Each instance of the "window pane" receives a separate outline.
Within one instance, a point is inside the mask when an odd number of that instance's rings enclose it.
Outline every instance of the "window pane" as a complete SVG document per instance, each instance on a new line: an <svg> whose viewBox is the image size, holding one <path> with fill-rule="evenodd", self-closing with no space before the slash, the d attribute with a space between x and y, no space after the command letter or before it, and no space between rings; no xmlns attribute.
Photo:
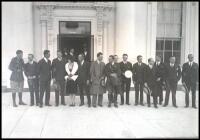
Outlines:
<svg viewBox="0 0 200 140"><path fill-rule="evenodd" d="M163 50L164 41L162 40L156 40L156 50Z"/></svg>
<svg viewBox="0 0 200 140"><path fill-rule="evenodd" d="M165 51L164 54L164 61L165 63L169 63L169 59L172 55L172 51Z"/></svg>
<svg viewBox="0 0 200 140"><path fill-rule="evenodd" d="M181 43L180 40L178 41L173 41L173 51L180 51L181 49L181 45L180 47Z"/></svg>
<svg viewBox="0 0 200 140"><path fill-rule="evenodd" d="M172 41L170 40L165 40L165 50L173 51L172 50Z"/></svg>
<svg viewBox="0 0 200 140"><path fill-rule="evenodd" d="M182 53L178 52L173 52L173 56L177 57L176 58L176 63L179 64L180 64L180 54Z"/></svg>

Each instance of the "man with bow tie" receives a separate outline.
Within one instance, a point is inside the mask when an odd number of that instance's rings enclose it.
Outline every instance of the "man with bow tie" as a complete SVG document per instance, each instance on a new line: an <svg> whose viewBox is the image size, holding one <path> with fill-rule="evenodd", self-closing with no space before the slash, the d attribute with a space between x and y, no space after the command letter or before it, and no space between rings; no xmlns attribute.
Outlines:
<svg viewBox="0 0 200 140"><path fill-rule="evenodd" d="M171 90L172 93L172 103L175 108L179 107L176 104L176 96L177 84L181 77L181 69L179 65L175 64L175 57L173 56L169 58L170 62L170 63L166 65L166 73L165 77L166 81L166 89L165 102L163 106L165 107L167 106L169 101L169 96Z"/></svg>
<svg viewBox="0 0 200 140"><path fill-rule="evenodd" d="M183 64L182 71L182 83L185 84L188 89L188 94L186 91L185 98L186 108L189 107L189 93L191 89L192 95L192 107L196 109L196 85L198 81L198 64L193 61L194 57L193 54L190 54L189 53L188 58L189 61Z"/></svg>

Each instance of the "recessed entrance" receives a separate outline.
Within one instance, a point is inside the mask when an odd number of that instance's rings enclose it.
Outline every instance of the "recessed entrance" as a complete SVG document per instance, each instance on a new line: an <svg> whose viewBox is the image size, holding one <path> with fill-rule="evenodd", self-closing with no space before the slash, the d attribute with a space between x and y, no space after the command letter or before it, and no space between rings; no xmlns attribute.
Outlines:
<svg viewBox="0 0 200 140"><path fill-rule="evenodd" d="M85 48L86 48L89 55L89 60L92 61L93 59L93 45L94 39L93 41L93 36L91 36L91 23L86 21L61 21L59 22L59 26L58 45L58 49L60 49L64 54L64 50L68 50L69 51L72 47L75 51L76 60L78 55L78 54L83 53L84 49Z"/></svg>

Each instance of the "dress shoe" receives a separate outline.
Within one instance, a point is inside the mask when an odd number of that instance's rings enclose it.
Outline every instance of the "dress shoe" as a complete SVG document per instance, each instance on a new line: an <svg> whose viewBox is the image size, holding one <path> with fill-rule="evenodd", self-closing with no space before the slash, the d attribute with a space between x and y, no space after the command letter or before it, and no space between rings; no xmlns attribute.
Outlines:
<svg viewBox="0 0 200 140"><path fill-rule="evenodd" d="M13 107L19 107L15 104L13 104Z"/></svg>
<svg viewBox="0 0 200 140"><path fill-rule="evenodd" d="M172 105L176 108L178 108L178 106L176 105Z"/></svg>
<svg viewBox="0 0 200 140"><path fill-rule="evenodd" d="M82 103L78 106L83 106L85 104Z"/></svg>
<svg viewBox="0 0 200 140"><path fill-rule="evenodd" d="M110 102L108 105L109 109L111 106Z"/></svg>
<svg viewBox="0 0 200 140"><path fill-rule="evenodd" d="M91 106L91 104L88 104L89 109Z"/></svg>
<svg viewBox="0 0 200 140"><path fill-rule="evenodd" d="M166 107L167 105L168 104L164 104L163 107Z"/></svg>
<svg viewBox="0 0 200 140"><path fill-rule="evenodd" d="M48 104L45 106L53 106L49 104Z"/></svg>
<svg viewBox="0 0 200 140"><path fill-rule="evenodd" d="M26 102L25 104L22 100L20 103L19 101L19 105L26 105Z"/></svg>
<svg viewBox="0 0 200 140"><path fill-rule="evenodd" d="M42 106L44 105L39 105L40 108L44 107Z"/></svg>
<svg viewBox="0 0 200 140"><path fill-rule="evenodd" d="M188 108L190 106L186 105L185 108Z"/></svg>
<svg viewBox="0 0 200 140"><path fill-rule="evenodd" d="M34 106L34 104L30 104L30 106Z"/></svg>
<svg viewBox="0 0 200 140"><path fill-rule="evenodd" d="M114 107L118 108L118 105L116 104L114 104Z"/></svg>
<svg viewBox="0 0 200 140"><path fill-rule="evenodd" d="M98 106L94 105L92 106L95 108Z"/></svg>
<svg viewBox="0 0 200 140"><path fill-rule="evenodd" d="M124 105L124 103L120 103L120 105Z"/></svg>
<svg viewBox="0 0 200 140"><path fill-rule="evenodd" d="M135 106L139 105L137 104L136 102Z"/></svg>
<svg viewBox="0 0 200 140"><path fill-rule="evenodd" d="M162 102L159 102L159 105L162 105Z"/></svg>
<svg viewBox="0 0 200 140"><path fill-rule="evenodd" d="M192 106L192 108L197 109L197 107L196 106Z"/></svg>
<svg viewBox="0 0 200 140"><path fill-rule="evenodd" d="M149 105L148 103L148 107L151 107L150 103Z"/></svg>
<svg viewBox="0 0 200 140"><path fill-rule="evenodd" d="M101 104L98 104L98 106L103 107Z"/></svg>
<svg viewBox="0 0 200 140"><path fill-rule="evenodd" d="M158 108L156 104L154 107L157 108Z"/></svg>
<svg viewBox="0 0 200 140"><path fill-rule="evenodd" d="M126 105L132 105L130 103L126 103Z"/></svg>
<svg viewBox="0 0 200 140"><path fill-rule="evenodd" d="M36 106L39 106L39 103L36 103Z"/></svg>
<svg viewBox="0 0 200 140"><path fill-rule="evenodd" d="M144 106L144 104L142 103L139 104L142 106Z"/></svg>
<svg viewBox="0 0 200 140"><path fill-rule="evenodd" d="M74 105L72 104L68 105L71 107Z"/></svg>
<svg viewBox="0 0 200 140"><path fill-rule="evenodd" d="M62 103L60 104L66 106L66 104L64 103Z"/></svg>
<svg viewBox="0 0 200 140"><path fill-rule="evenodd" d="M58 107L60 105L56 104L55 106Z"/></svg>

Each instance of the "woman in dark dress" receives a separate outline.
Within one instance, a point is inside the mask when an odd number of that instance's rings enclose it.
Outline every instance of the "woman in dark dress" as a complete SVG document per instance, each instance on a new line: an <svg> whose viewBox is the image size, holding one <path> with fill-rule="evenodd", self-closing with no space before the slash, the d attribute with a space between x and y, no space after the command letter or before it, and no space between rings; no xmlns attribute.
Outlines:
<svg viewBox="0 0 200 140"><path fill-rule="evenodd" d="M78 72L78 66L77 62L74 61L73 57L69 57L68 59L68 63L65 65L65 69L67 73L66 77L65 75L66 85L66 94L69 94L70 98L70 106L75 106L75 96L77 92L77 84L76 80L78 77L77 70Z"/></svg>

